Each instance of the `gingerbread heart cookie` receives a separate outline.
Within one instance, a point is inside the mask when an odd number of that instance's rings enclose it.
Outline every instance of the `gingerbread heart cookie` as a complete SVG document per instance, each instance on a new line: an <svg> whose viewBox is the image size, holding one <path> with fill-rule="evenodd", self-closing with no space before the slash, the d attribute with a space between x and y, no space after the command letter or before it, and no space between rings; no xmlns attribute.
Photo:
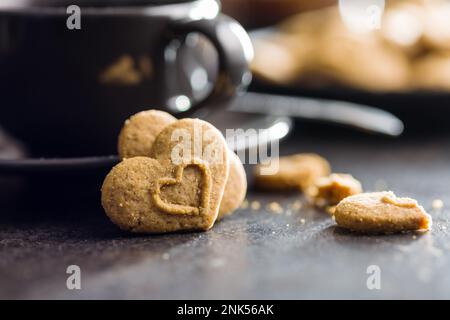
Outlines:
<svg viewBox="0 0 450 320"><path fill-rule="evenodd" d="M155 110L147 110L135 114L125 121L118 138L118 154L121 159L139 156L148 156L156 137L161 131L166 126L178 120L168 113L163 111Z"/></svg>
<svg viewBox="0 0 450 320"><path fill-rule="evenodd" d="M229 159L230 163L229 176L225 188L224 193L221 204L219 209L218 220L226 216L233 214L235 210L239 208L245 198L247 190L247 180L245 171L242 163L240 159L234 152L230 150L229 153Z"/></svg>
<svg viewBox="0 0 450 320"><path fill-rule="evenodd" d="M135 232L154 233L195 230L207 230L212 227L217 217L229 171L229 161L226 143L221 133L209 123L198 119L182 119L174 122L165 127L156 137L151 149L151 157L137 157L126 159L113 168L105 179L102 188L102 204L107 214L113 222L123 229Z"/></svg>
<svg viewBox="0 0 450 320"><path fill-rule="evenodd" d="M152 147L157 135L167 126L177 121L173 116L163 111L155 110L146 110L138 113L132 116L126 121L119 135L118 152L121 159L139 156L151 156ZM230 171L219 211L218 219L231 214L241 205L245 197L247 189L247 181L245 171L239 158L235 155L233 151L229 149Z"/></svg>

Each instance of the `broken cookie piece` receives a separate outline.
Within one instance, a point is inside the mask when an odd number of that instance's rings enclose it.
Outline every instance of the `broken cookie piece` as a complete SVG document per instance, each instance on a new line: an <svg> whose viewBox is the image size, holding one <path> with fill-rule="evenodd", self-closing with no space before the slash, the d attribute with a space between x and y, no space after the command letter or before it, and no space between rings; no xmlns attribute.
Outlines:
<svg viewBox="0 0 450 320"><path fill-rule="evenodd" d="M275 190L284 190L299 189L303 191L312 185L317 178L329 175L330 173L330 166L327 160L316 154L310 153L304 153L281 157L272 161L269 165L260 164L255 167L255 184L261 188ZM274 168L277 170L270 170Z"/></svg>
<svg viewBox="0 0 450 320"><path fill-rule="evenodd" d="M334 173L326 177L321 177L316 180L315 184L307 189L307 195L313 204L319 207L332 206L337 205L340 201L349 196L361 193L362 189L361 183L350 174Z"/></svg>
<svg viewBox="0 0 450 320"><path fill-rule="evenodd" d="M347 197L338 204L334 213L336 223L341 227L354 231L366 233L391 233L403 231L413 231L418 230L423 231L431 229L432 219L430 215L426 213L422 206L419 205L416 200L409 198L402 198L398 197L392 192L384 192L363 193Z"/></svg>

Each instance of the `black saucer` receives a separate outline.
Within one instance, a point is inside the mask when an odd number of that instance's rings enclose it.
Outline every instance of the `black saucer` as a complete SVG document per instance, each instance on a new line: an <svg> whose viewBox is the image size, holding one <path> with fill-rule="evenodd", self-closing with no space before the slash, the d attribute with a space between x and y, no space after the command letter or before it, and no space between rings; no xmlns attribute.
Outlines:
<svg viewBox="0 0 450 320"><path fill-rule="evenodd" d="M53 176L79 175L83 176L87 174L100 173L106 172L119 161L118 155L108 155L77 157L59 158L47 157L26 157L26 153L20 143L11 138L0 130L0 175L5 175L40 176L44 174L48 177ZM258 132L269 129L276 124L281 122L285 125L286 129L285 135L291 131L292 127L292 122L289 118L276 116L255 115L225 110L219 112L196 114L195 116L206 120L212 123L225 134L225 130L231 128L240 128L245 130L249 128L254 128ZM285 136L272 138L280 139Z"/></svg>
<svg viewBox="0 0 450 320"><path fill-rule="evenodd" d="M110 168L119 161L118 157L114 154L109 156L97 156L73 158L34 158L22 159L0 160L0 174L30 174L64 172L67 173L71 172L74 173L78 173L81 171L86 171Z"/></svg>

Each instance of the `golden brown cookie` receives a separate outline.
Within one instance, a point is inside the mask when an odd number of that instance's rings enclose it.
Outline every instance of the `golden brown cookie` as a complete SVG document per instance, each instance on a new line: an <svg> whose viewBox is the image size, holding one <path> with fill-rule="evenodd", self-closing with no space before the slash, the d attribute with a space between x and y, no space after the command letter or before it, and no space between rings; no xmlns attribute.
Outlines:
<svg viewBox="0 0 450 320"><path fill-rule="evenodd" d="M310 55L314 53L314 41L310 35L303 35L299 34L293 35L279 33L270 38L255 39L253 43L255 50L255 55L252 61L251 66L252 73L260 79L274 83L288 85L297 80L307 67L310 59Z"/></svg>
<svg viewBox="0 0 450 320"><path fill-rule="evenodd" d="M183 119L166 126L155 139L150 155L153 159L146 157L137 157L126 159L113 168L105 179L102 189L102 204L107 214L113 222L123 229L135 232L148 233L158 233L193 230L207 230L212 227L217 217L220 203L228 176L229 168L228 152L225 140L219 131L209 123L198 119Z"/></svg>
<svg viewBox="0 0 450 320"><path fill-rule="evenodd" d="M317 178L313 186L307 189L307 194L312 203L320 207L337 205L341 200L349 196L362 193L362 188L361 183L350 174L334 173L329 176Z"/></svg>
<svg viewBox="0 0 450 320"><path fill-rule="evenodd" d="M155 110L146 110L138 113L130 117L125 123L119 135L118 142L118 152L121 159L134 157L137 156L149 156L153 143L156 137L160 132L164 128L168 125L175 122L177 119L168 113L163 111Z"/></svg>
<svg viewBox="0 0 450 320"><path fill-rule="evenodd" d="M305 190L312 185L317 178L329 175L330 173L330 166L327 160L316 154L310 153L305 153L288 156L278 158L278 169L273 175L263 171L268 167L260 164L255 167L255 182L256 186L266 189L279 190L283 190L296 189Z"/></svg>
<svg viewBox="0 0 450 320"><path fill-rule="evenodd" d="M393 2L387 3L387 7L383 15L382 24L380 32L380 36L390 45L398 48L402 50L412 57L420 53L422 49L422 41L424 29L424 19L426 15L423 9L422 4L409 1L397 1Z"/></svg>
<svg viewBox="0 0 450 320"><path fill-rule="evenodd" d="M398 15L393 14L386 26L386 31L366 33L351 32L343 22L337 6L295 15L279 25L277 31L267 36L258 38L255 44L255 59L252 64L252 69L256 76L264 80L291 86L296 85L311 87L333 86L338 85L358 88L371 91L400 91L408 88L410 75L409 58L406 53L408 45L393 45L394 41L402 41L419 42L420 34L416 34L416 39L404 39L412 36L412 28L403 33L395 26L399 24ZM411 47L417 47L416 43L411 43ZM400 16L401 23L404 15Z"/></svg>
<svg viewBox="0 0 450 320"><path fill-rule="evenodd" d="M321 37L317 46L317 51L311 63L309 72L318 77L326 79L330 82L371 91L395 91L406 89L409 79L409 62L407 56L398 48L385 45L381 38L366 34L357 34L349 32L343 25L341 21L336 20L335 24L330 24L328 30Z"/></svg>
<svg viewBox="0 0 450 320"><path fill-rule="evenodd" d="M424 13L424 26L423 24L424 33L423 42L426 47L433 50L440 50L445 51L450 49L450 25L449 21L450 11L450 3L445 0L434 0L428 1L421 8Z"/></svg>
<svg viewBox="0 0 450 320"><path fill-rule="evenodd" d="M178 120L166 112L155 110L148 110L137 113L128 119L123 127L119 136L119 154L121 158L129 158L139 156L150 156L152 146L156 136L168 125ZM226 185L236 189L232 191L230 190L225 192L219 212L219 217L231 212L239 206L243 199L240 198L241 192L245 198L247 184L245 174L241 162L235 155L231 155L232 151L229 151L231 160L230 165L230 173L231 181ZM242 185L238 185L238 181L242 181Z"/></svg>
<svg viewBox="0 0 450 320"><path fill-rule="evenodd" d="M242 163L238 156L234 152L230 150L229 153L229 159L230 163L229 176L225 188L223 197L220 206L219 210L218 219L221 219L226 216L231 215L234 211L240 207L245 198L247 189L247 183L246 174Z"/></svg>
<svg viewBox="0 0 450 320"><path fill-rule="evenodd" d="M450 90L450 54L429 54L415 61L413 65L413 76L412 85L417 89L439 91L439 90L448 91Z"/></svg>
<svg viewBox="0 0 450 320"><path fill-rule="evenodd" d="M432 218L414 199L408 198L399 198L392 192L387 192L383 192L363 193L347 197L338 204L335 210L334 215L337 224L341 227L349 229L354 231L368 233L388 233L404 231L423 230L430 230L432 223Z"/></svg>

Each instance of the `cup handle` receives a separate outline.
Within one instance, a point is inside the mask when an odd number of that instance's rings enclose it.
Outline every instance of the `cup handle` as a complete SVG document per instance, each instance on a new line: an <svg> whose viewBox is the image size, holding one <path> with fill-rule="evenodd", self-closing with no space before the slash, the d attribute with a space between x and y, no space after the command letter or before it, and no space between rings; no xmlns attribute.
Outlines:
<svg viewBox="0 0 450 320"><path fill-rule="evenodd" d="M212 19L188 20L181 20L174 21L170 29L173 34L171 36L179 37L186 35L191 32L197 32L205 36L214 46L218 53L218 74L211 93L194 107L204 106L215 102L232 97L238 92L245 90L250 83L252 77L248 67L253 57L253 49L250 38L242 26L235 20L223 14L219 14L216 18Z"/></svg>

